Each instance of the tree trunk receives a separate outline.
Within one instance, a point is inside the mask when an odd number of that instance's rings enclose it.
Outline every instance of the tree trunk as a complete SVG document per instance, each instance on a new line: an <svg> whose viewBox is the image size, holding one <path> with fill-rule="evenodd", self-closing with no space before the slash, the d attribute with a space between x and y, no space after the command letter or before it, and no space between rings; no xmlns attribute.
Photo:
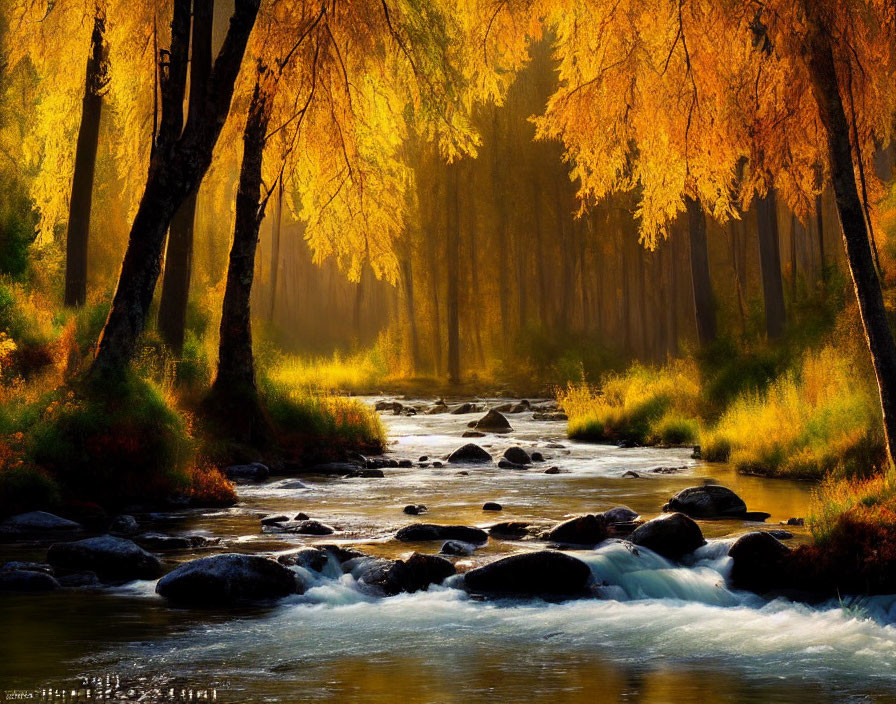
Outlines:
<svg viewBox="0 0 896 704"><path fill-rule="evenodd" d="M230 254L220 327L218 368L212 390L215 395L251 399L257 395L252 345L250 300L259 230L263 214L260 204L262 187L262 169L264 140L269 120L267 100L257 81L250 106L243 138L244 147L237 194L233 241Z"/></svg>
<svg viewBox="0 0 896 704"><path fill-rule="evenodd" d="M717 333L716 312L710 276L705 214L700 201L686 196L686 205L689 223L691 279L699 344L704 345L715 341Z"/></svg>
<svg viewBox="0 0 896 704"><path fill-rule="evenodd" d="M132 227L112 306L100 339L98 351L91 370L93 375L118 376L123 374L135 354L161 268L161 259L165 236L174 214L190 194L196 190L211 161L213 151L228 113L235 83L249 36L255 23L260 0L237 0L228 31L218 55L199 111L190 113L189 119L183 128L183 100L189 37L189 0L175 0L168 74L162 85L162 117L145 189Z"/></svg>
<svg viewBox="0 0 896 704"><path fill-rule="evenodd" d="M746 305L741 274L738 259L738 225L743 221L732 219L729 223L728 231L730 239L730 253L738 304L739 321L742 335L746 336Z"/></svg>
<svg viewBox="0 0 896 704"><path fill-rule="evenodd" d="M402 260L402 269L405 297L406 314L408 321L410 337L412 366L415 374L419 368L419 344L416 320L416 309L414 301L413 266L412 259L414 254L410 251L407 256Z"/></svg>
<svg viewBox="0 0 896 704"><path fill-rule="evenodd" d="M455 384L460 381L459 296L460 217L459 208L459 164L449 166L447 197L448 231L446 240L447 252L446 260L448 281L447 304L448 364L448 378L450 383Z"/></svg>
<svg viewBox="0 0 896 704"><path fill-rule="evenodd" d="M91 214L94 177L104 90L107 83L107 49L104 37L105 27L103 18L99 15L94 18L94 26L91 37L91 47L87 62L85 87L82 105L82 114L77 143L70 201L66 246L66 264L64 302L66 306L82 306L86 300L89 231Z"/></svg>
<svg viewBox="0 0 896 704"><path fill-rule="evenodd" d="M757 200L757 223L760 259L760 271L762 280L767 334L769 339L779 339L783 333L786 317L780 259L779 240L775 191L770 188L765 196Z"/></svg>
<svg viewBox="0 0 896 704"><path fill-rule="evenodd" d="M163 341L176 355L180 355L183 349L192 265L195 214L198 193L194 190L179 208L171 222L165 258L165 265L158 316L158 328ZM194 0L192 27L192 42L190 72L189 111L201 110L201 100L207 89L212 63L212 37L214 0Z"/></svg>
<svg viewBox="0 0 896 704"><path fill-rule="evenodd" d="M809 44L806 59L813 92L826 133L831 174L847 257L866 337L878 384L888 456L891 463L896 455L896 347L886 313L879 279L874 265L862 203L859 197L854 171L853 158L849 136L850 132L837 79L830 36L814 14L818 11L807 1L806 6L809 15L814 21L810 27Z"/></svg>
<svg viewBox="0 0 896 704"><path fill-rule="evenodd" d="M269 322L273 323L276 308L280 263L280 245L281 239L282 217L283 184L281 179L277 187L276 193L272 227L270 291L270 301L268 315Z"/></svg>
<svg viewBox="0 0 896 704"><path fill-rule="evenodd" d="M503 185L505 175L501 167L501 161L499 148L500 142L498 119L499 109L495 106L492 110L493 145L492 178L493 196L497 212L497 228L499 256L504 259L502 265L498 267L499 283L499 299L502 330L506 332L510 323L508 310L509 304L509 293L508 268L509 264L508 237L508 215L505 190ZM509 336L505 334L501 336L503 346L509 341Z"/></svg>

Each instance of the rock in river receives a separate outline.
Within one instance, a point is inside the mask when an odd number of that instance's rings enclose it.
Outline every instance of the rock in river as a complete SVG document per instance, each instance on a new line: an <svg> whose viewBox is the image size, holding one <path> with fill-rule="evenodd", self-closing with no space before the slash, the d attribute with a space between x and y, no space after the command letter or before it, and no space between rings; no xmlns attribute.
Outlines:
<svg viewBox="0 0 896 704"><path fill-rule="evenodd" d="M162 565L156 556L146 551L131 540L107 535L66 543L56 543L50 546L46 559L54 568L75 571L93 570L103 580L153 579L162 573Z"/></svg>
<svg viewBox="0 0 896 704"><path fill-rule="evenodd" d="M608 534L606 523L603 516L599 515L588 515L576 517L561 523L556 526L545 535L546 539L556 543L594 546L607 538Z"/></svg>
<svg viewBox="0 0 896 704"><path fill-rule="evenodd" d="M0 533L17 534L31 534L73 532L82 530L82 526L78 523L43 511L33 511L26 513L15 515L0 523Z"/></svg>
<svg viewBox="0 0 896 704"><path fill-rule="evenodd" d="M663 511L680 512L692 517L697 518L741 517L747 513L747 507L744 501L736 494L728 488L717 485L706 485L686 488L676 494L664 507Z"/></svg>
<svg viewBox="0 0 896 704"><path fill-rule="evenodd" d="M526 465L531 464L532 460L530 456L526 451L519 447L514 446L506 449L503 454L503 457L510 462L517 465Z"/></svg>
<svg viewBox="0 0 896 704"><path fill-rule="evenodd" d="M293 571L273 560L259 556L231 553L200 558L182 565L162 578L156 586L156 592L174 604L198 606L225 605L243 602L264 601L304 592L304 585Z"/></svg>
<svg viewBox="0 0 896 704"><path fill-rule="evenodd" d="M669 559L678 559L687 554L706 544L699 526L689 517L681 513L671 513L651 520L637 528L630 536L630 542L647 548Z"/></svg>
<svg viewBox="0 0 896 704"><path fill-rule="evenodd" d="M476 430L495 433L502 433L511 432L513 429L504 415L498 411L493 409L487 412L485 416L478 420L473 426Z"/></svg>
<svg viewBox="0 0 896 704"><path fill-rule="evenodd" d="M736 588L763 593L782 585L782 575L787 557L790 552L789 548L767 532L752 532L738 538L728 551L733 561L730 577L731 585Z"/></svg>
<svg viewBox="0 0 896 704"><path fill-rule="evenodd" d="M441 525L421 523L406 526L400 529L395 536L396 540L403 542L411 542L457 540L479 545L487 542L488 536L486 532L478 528L458 525Z"/></svg>
<svg viewBox="0 0 896 704"><path fill-rule="evenodd" d="M469 556L474 554L475 550L475 546L458 540L447 540L441 547L440 554L455 556Z"/></svg>
<svg viewBox="0 0 896 704"><path fill-rule="evenodd" d="M266 480L269 476L270 472L267 466L259 462L255 462L250 464L228 466L224 470L225 476L232 481L239 482L260 482Z"/></svg>
<svg viewBox="0 0 896 704"><path fill-rule="evenodd" d="M474 592L497 594L520 594L534 596L542 596L579 595L586 591L592 576L590 568L584 562L561 552L547 550L510 556L470 571L464 575L464 583L467 589Z"/></svg>
<svg viewBox="0 0 896 704"><path fill-rule="evenodd" d="M457 449L449 455L448 461L454 463L491 463L492 459L491 455L481 447L473 443L469 443Z"/></svg>
<svg viewBox="0 0 896 704"><path fill-rule="evenodd" d="M0 592L27 592L31 593L53 591L62 587L55 577L43 571L17 570L5 570L0 572Z"/></svg>
<svg viewBox="0 0 896 704"><path fill-rule="evenodd" d="M640 516L637 512L626 506L618 506L608 510L603 513L604 518L607 523L628 523L636 520Z"/></svg>

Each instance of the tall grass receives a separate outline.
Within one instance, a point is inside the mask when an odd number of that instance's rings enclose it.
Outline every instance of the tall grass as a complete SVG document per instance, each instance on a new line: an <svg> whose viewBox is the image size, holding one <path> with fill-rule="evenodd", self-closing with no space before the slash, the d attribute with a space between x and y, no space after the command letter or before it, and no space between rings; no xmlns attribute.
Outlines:
<svg viewBox="0 0 896 704"><path fill-rule="evenodd" d="M625 373L607 376L599 390L587 384L572 384L558 394L558 402L569 417L568 433L571 438L601 442L629 441L654 444L686 444L696 441L700 391L699 377L695 363L690 360L678 360L663 368L653 368L636 364Z"/></svg>
<svg viewBox="0 0 896 704"><path fill-rule="evenodd" d="M387 364L374 347L372 350L346 355L337 352L330 358L304 358L297 356L285 356L273 362L267 373L272 382L282 388L314 390L332 392L336 391L357 393L371 390L382 382L389 372Z"/></svg>
<svg viewBox="0 0 896 704"><path fill-rule="evenodd" d="M836 479L832 477L825 480L814 494L808 523L817 544L823 545L832 540L844 516L850 516L851 520L870 524L874 524L896 530L896 470L890 469L868 479Z"/></svg>
<svg viewBox="0 0 896 704"><path fill-rule="evenodd" d="M701 432L701 443L705 458L712 461L729 461L741 471L774 476L820 480L831 472L843 477L866 474L879 465L884 449L878 400L862 364L844 349L826 345L819 350L806 354L799 365L779 378L764 392L750 392L735 399L714 427Z"/></svg>

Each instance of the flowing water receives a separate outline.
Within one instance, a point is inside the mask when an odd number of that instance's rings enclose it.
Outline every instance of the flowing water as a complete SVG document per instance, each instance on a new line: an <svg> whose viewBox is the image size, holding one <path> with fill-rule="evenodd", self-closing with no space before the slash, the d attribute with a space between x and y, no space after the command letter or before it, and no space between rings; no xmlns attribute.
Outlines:
<svg viewBox="0 0 896 704"><path fill-rule="evenodd" d="M448 584L420 593L380 599L363 593L333 565L322 575L306 573L313 586L304 594L268 607L215 612L167 608L154 593L154 582L138 582L100 592L0 597L0 692L41 687L95 687L98 677L129 700L162 701L213 698L225 702L419 702L472 704L479 702L640 702L646 704L697 702L896 702L896 596L843 600L812 607L779 599L771 602L726 588L729 537L757 527L740 521L701 522L709 543L681 567L641 548L635 553L617 541L574 554L591 565L603 597L563 602L476 600ZM548 461L524 472L477 467L418 467L418 457L441 458L459 445L471 415L384 416L392 440L389 455L416 460L414 468L385 470L386 478L280 480L240 489L241 503L232 509L139 517L157 530L197 532L226 539L228 550L274 552L316 542L343 542L383 556L405 556L413 547L390 540L397 527L416 521L487 526L498 521L517 520L548 526L569 515L627 505L649 518L679 489L709 480L731 487L746 500L749 509L772 513L769 524L806 514L811 488L798 483L737 476L729 468L700 464L685 450L621 448L573 443L564 437L564 423L537 421L528 413L510 416L514 433L475 440L496 455L512 444L541 451ZM336 535L318 539L260 533L259 514L300 511L338 528ZM467 567L500 554L534 548L531 542L493 541L457 565ZM25 546L2 558L40 558L41 548ZM430 511L416 518L401 513L406 503L425 504ZM484 501L498 501L505 508L500 514L481 511ZM796 529L791 545L809 538ZM547 466L559 467L561 474L543 474ZM657 467L676 468L671 474L650 471Z"/></svg>

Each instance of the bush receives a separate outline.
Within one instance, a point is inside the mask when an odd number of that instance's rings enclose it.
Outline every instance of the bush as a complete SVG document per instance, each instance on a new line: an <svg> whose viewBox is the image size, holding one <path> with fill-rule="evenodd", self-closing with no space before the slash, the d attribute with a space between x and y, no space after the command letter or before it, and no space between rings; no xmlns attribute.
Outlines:
<svg viewBox="0 0 896 704"><path fill-rule="evenodd" d="M163 501L175 494L188 492L191 483L190 468L192 448L184 420L168 405L156 386L132 375L113 388L96 389L85 383L54 400L31 432L25 456L29 462L46 470L59 482L67 496L113 506L131 502Z"/></svg>
<svg viewBox="0 0 896 704"><path fill-rule="evenodd" d="M774 382L765 393L752 392L739 396L726 410L715 427L703 433L701 441L705 459L731 462L741 471L768 475L821 480L831 471L843 476L861 475L879 464L884 452L882 426L876 393L856 356L845 349L829 345L804 357L800 365Z"/></svg>
<svg viewBox="0 0 896 704"><path fill-rule="evenodd" d="M558 401L569 417L568 435L574 439L611 442L629 440L640 443L680 444L693 442L696 435L700 388L696 366L689 360L681 360L659 369L634 364L625 374L607 376L600 391L586 384L571 385L558 394Z"/></svg>
<svg viewBox="0 0 896 704"><path fill-rule="evenodd" d="M37 215L23 185L8 176L0 176L0 193L4 194L0 202L0 274L4 274L20 281L28 271L29 263L28 257L29 249L36 237Z"/></svg>
<svg viewBox="0 0 896 704"><path fill-rule="evenodd" d="M274 430L276 443L289 453L308 454L321 453L325 456L337 456L345 450L375 453L383 452L386 441L386 434L378 415L367 405L358 400L333 396L323 396L265 379L262 383L262 405L269 417Z"/></svg>
<svg viewBox="0 0 896 704"><path fill-rule="evenodd" d="M59 504L61 500L61 495L59 486L45 471L24 465L0 468L0 517L34 510L51 508Z"/></svg>

